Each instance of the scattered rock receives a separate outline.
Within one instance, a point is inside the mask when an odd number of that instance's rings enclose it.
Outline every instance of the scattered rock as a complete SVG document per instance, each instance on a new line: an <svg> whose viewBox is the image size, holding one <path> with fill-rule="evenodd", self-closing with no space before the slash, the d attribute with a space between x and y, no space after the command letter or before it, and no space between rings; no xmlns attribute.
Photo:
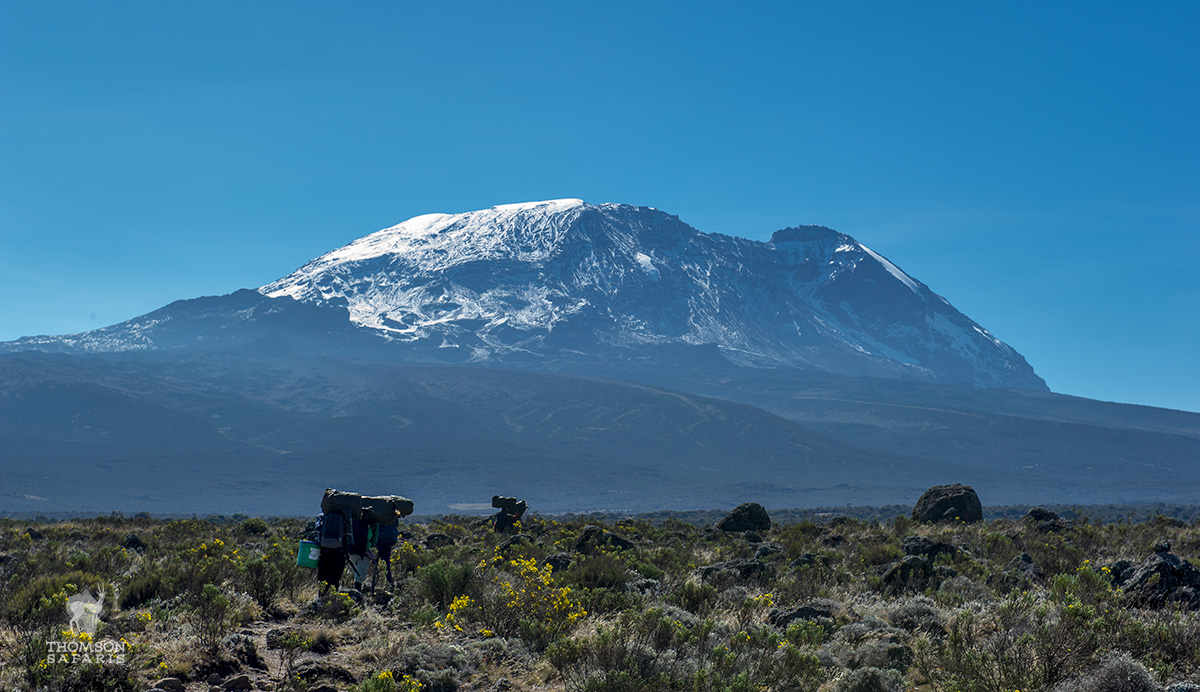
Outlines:
<svg viewBox="0 0 1200 692"><path fill-rule="evenodd" d="M253 684L247 675L243 674L229 679L221 685L221 689L227 692L245 692L253 688Z"/></svg>
<svg viewBox="0 0 1200 692"><path fill-rule="evenodd" d="M922 495L913 510L912 519L923 522L959 521L969 523L982 521L982 507L977 494L972 487L961 484L933 486Z"/></svg>
<svg viewBox="0 0 1200 692"><path fill-rule="evenodd" d="M1153 547L1153 551L1156 553L1169 553L1171 549L1171 544L1169 540L1164 538L1156 542Z"/></svg>
<svg viewBox="0 0 1200 692"><path fill-rule="evenodd" d="M1200 692L1200 684L1185 682L1179 682L1166 687L1165 692Z"/></svg>
<svg viewBox="0 0 1200 692"><path fill-rule="evenodd" d="M33 527L27 527L23 533L29 536L31 540L42 540L44 537L44 535Z"/></svg>
<svg viewBox="0 0 1200 692"><path fill-rule="evenodd" d="M828 532L820 536L818 540L824 545L830 547L837 547L846 543L847 539L841 534L833 532Z"/></svg>
<svg viewBox="0 0 1200 692"><path fill-rule="evenodd" d="M274 650L282 648L282 642L288 631L282 628L275 628L268 631L265 636L266 647L270 650Z"/></svg>
<svg viewBox="0 0 1200 692"><path fill-rule="evenodd" d="M253 668L261 670L267 670L267 666L259 654L254 640L246 634L229 634L221 640L221 647L235 657L242 663Z"/></svg>
<svg viewBox="0 0 1200 692"><path fill-rule="evenodd" d="M763 539L759 533L755 531L745 531L743 535L746 541L750 543L762 543Z"/></svg>
<svg viewBox="0 0 1200 692"><path fill-rule="evenodd" d="M1189 610L1200 610L1200 571L1188 562L1169 552L1158 551L1135 568L1123 582L1127 605L1140 607L1161 608L1168 604L1177 604Z"/></svg>
<svg viewBox="0 0 1200 692"><path fill-rule="evenodd" d="M296 675L307 683L320 679L332 680L339 683L353 684L357 682L355 675L343 667L328 663L317 661L308 661L297 665Z"/></svg>
<svg viewBox="0 0 1200 692"><path fill-rule="evenodd" d="M935 580L939 582L954 578L958 576L957 571L947 566L938 566L933 569Z"/></svg>
<svg viewBox="0 0 1200 692"><path fill-rule="evenodd" d="M824 555L812 553L805 553L791 562L789 566L796 567L800 567L815 566L819 565L828 567L830 564L830 558Z"/></svg>
<svg viewBox="0 0 1200 692"><path fill-rule="evenodd" d="M1102 571L1107 570L1113 587L1121 587L1129 578L1133 572L1133 564L1129 561L1123 559L1103 566Z"/></svg>
<svg viewBox="0 0 1200 692"><path fill-rule="evenodd" d="M758 547L755 553L755 557L760 560L774 555L782 554L784 549L780 546L771 544L765 544Z"/></svg>
<svg viewBox="0 0 1200 692"><path fill-rule="evenodd" d="M606 546L622 550L634 549L635 545L630 541L614 533L593 525L587 525L583 529L575 547L576 551L585 555L594 555L599 547Z"/></svg>
<svg viewBox="0 0 1200 692"><path fill-rule="evenodd" d="M1036 507L1029 510L1024 517L1025 520L1029 520L1034 522L1053 521L1060 519L1059 515L1052 511L1040 507Z"/></svg>
<svg viewBox="0 0 1200 692"><path fill-rule="evenodd" d="M834 625L834 608L831 604L814 601L793 609L772 609L768 614L768 621L770 625L786 630L794 621L809 622L814 622L828 629Z"/></svg>
<svg viewBox="0 0 1200 692"><path fill-rule="evenodd" d="M1023 552L1011 560L1007 566L1005 571L1011 574L1028 579L1032 581L1039 581L1043 579L1045 575L1042 569L1036 564L1028 553Z"/></svg>
<svg viewBox="0 0 1200 692"><path fill-rule="evenodd" d="M435 550L443 547L455 545L455 539L447 534L441 533L432 533L427 536L424 542L426 548L430 550Z"/></svg>
<svg viewBox="0 0 1200 692"><path fill-rule="evenodd" d="M696 572L702 579L708 579L718 574L727 573L742 579L748 579L764 577L770 573L770 567L757 559L747 558L741 558L697 568Z"/></svg>
<svg viewBox="0 0 1200 692"><path fill-rule="evenodd" d="M166 692L185 692L185 685L180 679L173 677L167 677L158 680L153 683L152 687L163 690Z"/></svg>
<svg viewBox="0 0 1200 692"><path fill-rule="evenodd" d="M566 553L556 553L545 558L544 562L552 568L553 573L560 573L568 569L574 560L570 554Z"/></svg>
<svg viewBox="0 0 1200 692"><path fill-rule="evenodd" d="M336 687L329 685L322 684L315 687L309 688L308 692L340 692Z"/></svg>
<svg viewBox="0 0 1200 692"><path fill-rule="evenodd" d="M534 544L534 538L531 534L521 533L519 534L511 535L498 545L497 549L503 552L516 545L521 544Z"/></svg>
<svg viewBox="0 0 1200 692"><path fill-rule="evenodd" d="M1033 526L1038 532L1045 533L1061 532L1069 527L1069 522L1064 522L1056 513L1040 507L1036 507L1028 511L1021 521L1023 521Z"/></svg>
<svg viewBox="0 0 1200 692"><path fill-rule="evenodd" d="M655 593L661 589L661 581L649 578L643 578L628 582L625 586L626 592L646 594Z"/></svg>
<svg viewBox="0 0 1200 692"><path fill-rule="evenodd" d="M882 575L882 580L889 588L897 590L908 589L922 590L933 575L932 565L926 558L916 555L909 555L887 566Z"/></svg>
<svg viewBox="0 0 1200 692"><path fill-rule="evenodd" d="M140 553L145 551L146 546L136 534L130 533L125 538L121 544L123 548Z"/></svg>
<svg viewBox="0 0 1200 692"><path fill-rule="evenodd" d="M944 542L935 541L926 537L916 536L908 536L903 541L902 546L906 554L922 556L933 562L940 555L944 554L953 558L959 550L954 546Z"/></svg>
<svg viewBox="0 0 1200 692"><path fill-rule="evenodd" d="M765 508L758 503L748 502L737 506L715 525L715 529L726 532L767 531L771 528L771 520Z"/></svg>
<svg viewBox="0 0 1200 692"><path fill-rule="evenodd" d="M215 672L208 675L206 679L207 684L211 686L220 687L225 677L218 673Z"/></svg>

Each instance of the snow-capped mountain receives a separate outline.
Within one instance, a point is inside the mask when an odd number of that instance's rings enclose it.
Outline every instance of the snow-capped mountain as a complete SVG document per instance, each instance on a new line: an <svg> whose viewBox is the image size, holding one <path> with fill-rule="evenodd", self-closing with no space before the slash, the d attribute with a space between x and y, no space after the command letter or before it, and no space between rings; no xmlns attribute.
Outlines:
<svg viewBox="0 0 1200 692"><path fill-rule="evenodd" d="M700 231L654 208L566 199L500 206L468 213L422 215L359 239L314 260L292 274L259 289L264 296L348 309L350 320L398 345L460 361L498 364L574 354L615 359L661 347L714 347L731 363L749 366L788 366L839 373L967 383L985 387L1047 388L1021 355L888 260L848 236L817 225L778 230L768 243Z"/></svg>

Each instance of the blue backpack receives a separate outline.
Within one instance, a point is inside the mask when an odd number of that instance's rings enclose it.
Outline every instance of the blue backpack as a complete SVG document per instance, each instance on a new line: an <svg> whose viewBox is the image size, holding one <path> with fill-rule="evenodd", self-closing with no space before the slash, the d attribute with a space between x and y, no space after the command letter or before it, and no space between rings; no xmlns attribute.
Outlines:
<svg viewBox="0 0 1200 692"><path fill-rule="evenodd" d="M398 541L399 535L398 523L393 523L386 525L381 525L378 527L377 542L377 546L381 548L387 548L395 546Z"/></svg>

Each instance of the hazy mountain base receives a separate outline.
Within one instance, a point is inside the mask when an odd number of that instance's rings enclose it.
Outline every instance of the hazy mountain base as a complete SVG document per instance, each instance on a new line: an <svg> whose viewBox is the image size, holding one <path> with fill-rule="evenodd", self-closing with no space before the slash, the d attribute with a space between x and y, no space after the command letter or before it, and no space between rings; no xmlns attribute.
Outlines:
<svg viewBox="0 0 1200 692"><path fill-rule="evenodd" d="M656 376L700 395L627 381L472 367L179 351L82 356L14 354L0 356L0 442L5 483L0 490L0 509L12 512L119 511L185 515L218 513L299 514L309 511L312 498L327 486L396 492L416 499L420 513L437 514L500 494L520 494L545 512L686 510L701 506L728 508L747 500L777 507L911 503L930 485L957 481L974 485L985 504L1188 502L1200 494L1200 416L1037 393L900 382L783 370L663 371ZM631 363L622 375L649 379L654 369Z"/></svg>
<svg viewBox="0 0 1200 692"><path fill-rule="evenodd" d="M345 591L319 599L311 572L295 566L294 549L302 521L249 519L220 526L203 521L113 517L36 527L0 520L0 641L0 689L141 692L168 675L183 681L190 691L209 689L209 679L229 689L312 690L322 685L360 692L506 690L633 692L733 690L846 692L891 690L1160 691L1165 684L1200 683L1200 611L1148 602L1121 574L1159 550L1193 561L1200 555L1200 525L1168 520L1103 525L1076 521L1048 532L1036 522L1000 520L970 525L919 525L903 518L883 523L847 519L825 526L806 521L776 526L756 537L709 531L682 522L627 519L614 523L529 517L520 539L493 534L476 518L449 517L426 524L408 525L391 561L397 584L363 596ZM84 587L107 590L103 620L94 639L128 642L124 661L114 663L44 662L48 644L68 637L66 599ZM910 544L934 552L927 562L905 553ZM910 557L929 571L897 571Z"/></svg>

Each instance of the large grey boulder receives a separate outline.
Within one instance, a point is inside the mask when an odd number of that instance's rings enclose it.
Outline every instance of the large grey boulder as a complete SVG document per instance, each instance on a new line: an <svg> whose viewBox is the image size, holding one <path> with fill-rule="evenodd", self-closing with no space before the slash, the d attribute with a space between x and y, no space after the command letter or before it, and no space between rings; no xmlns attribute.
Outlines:
<svg viewBox="0 0 1200 692"><path fill-rule="evenodd" d="M726 532L768 531L771 527L771 520L765 508L757 503L749 502L738 505L715 525L718 530Z"/></svg>
<svg viewBox="0 0 1200 692"><path fill-rule="evenodd" d="M969 486L961 484L935 486L926 491L917 502L912 514L912 519L923 522L959 521L968 523L982 521L983 517L981 503L975 490Z"/></svg>
<svg viewBox="0 0 1200 692"><path fill-rule="evenodd" d="M1131 606L1161 608L1169 604L1176 604L1188 610L1200 610L1200 571L1189 562L1169 552L1159 551L1137 566L1128 577L1122 579L1126 602Z"/></svg>

